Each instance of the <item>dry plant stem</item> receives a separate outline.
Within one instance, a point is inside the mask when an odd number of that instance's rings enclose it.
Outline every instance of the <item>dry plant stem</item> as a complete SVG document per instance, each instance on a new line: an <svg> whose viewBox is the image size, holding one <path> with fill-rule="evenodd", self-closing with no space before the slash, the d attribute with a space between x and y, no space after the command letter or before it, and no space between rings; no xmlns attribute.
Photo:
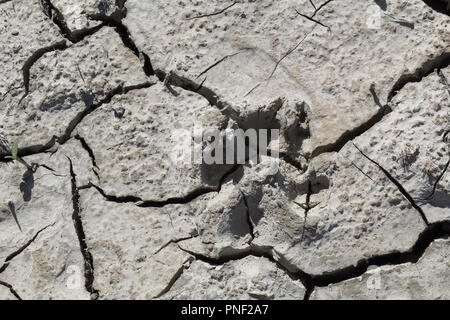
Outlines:
<svg viewBox="0 0 450 320"><path fill-rule="evenodd" d="M37 167L37 166L33 164L34 165L29 165L26 161L19 157L18 156L17 161L22 164L29 170L35 172Z"/></svg>

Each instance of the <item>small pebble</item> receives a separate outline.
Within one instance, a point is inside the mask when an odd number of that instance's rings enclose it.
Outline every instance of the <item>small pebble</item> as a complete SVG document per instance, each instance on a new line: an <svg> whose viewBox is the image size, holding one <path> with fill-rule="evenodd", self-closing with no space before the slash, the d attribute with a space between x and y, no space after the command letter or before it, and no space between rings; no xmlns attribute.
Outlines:
<svg viewBox="0 0 450 320"><path fill-rule="evenodd" d="M120 119L124 116L125 110L124 108L120 107L116 109L114 109L114 111L115 117Z"/></svg>
<svg viewBox="0 0 450 320"><path fill-rule="evenodd" d="M22 48L22 46L20 42L16 42L13 47L14 54L15 53L17 54Z"/></svg>

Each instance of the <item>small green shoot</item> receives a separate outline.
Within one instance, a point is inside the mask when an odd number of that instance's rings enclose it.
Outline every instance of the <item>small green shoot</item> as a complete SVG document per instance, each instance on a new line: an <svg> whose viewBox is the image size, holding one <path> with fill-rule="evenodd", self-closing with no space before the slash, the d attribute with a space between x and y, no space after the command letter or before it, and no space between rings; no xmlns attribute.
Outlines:
<svg viewBox="0 0 450 320"><path fill-rule="evenodd" d="M13 144L11 151L11 154L12 155L4 157L7 159L11 159L20 163L24 165L27 169L33 171L31 172L35 172L37 168L38 167L34 164L31 166L24 160L18 156L18 151L19 141L20 140L16 139Z"/></svg>
<svg viewBox="0 0 450 320"><path fill-rule="evenodd" d="M20 140L16 139L13 144L11 151L11 156L7 156L4 158L15 160L17 161L18 159L18 147L19 141Z"/></svg>

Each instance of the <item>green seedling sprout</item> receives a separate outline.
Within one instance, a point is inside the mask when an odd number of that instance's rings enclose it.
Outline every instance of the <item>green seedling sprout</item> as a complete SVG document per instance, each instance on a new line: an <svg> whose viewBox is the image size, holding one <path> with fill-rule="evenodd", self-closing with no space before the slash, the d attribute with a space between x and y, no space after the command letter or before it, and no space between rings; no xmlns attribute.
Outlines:
<svg viewBox="0 0 450 320"><path fill-rule="evenodd" d="M19 142L18 139L16 139L13 144L11 151L11 156L6 156L5 158L14 160L18 161L18 146Z"/></svg>
<svg viewBox="0 0 450 320"><path fill-rule="evenodd" d="M19 141L20 140L16 139L13 144L11 151L11 155L9 156L4 157L18 162L24 165L28 170L35 171L35 169L22 159L18 156L18 151Z"/></svg>

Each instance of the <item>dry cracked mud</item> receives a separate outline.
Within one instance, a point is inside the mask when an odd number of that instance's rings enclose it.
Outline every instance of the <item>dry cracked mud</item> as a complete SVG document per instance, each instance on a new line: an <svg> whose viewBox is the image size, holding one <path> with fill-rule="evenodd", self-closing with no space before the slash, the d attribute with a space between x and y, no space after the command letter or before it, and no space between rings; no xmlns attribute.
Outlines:
<svg viewBox="0 0 450 320"><path fill-rule="evenodd" d="M390 0L364 1L336 0L235 0L1 0L0 4L1 64L0 87L0 299L450 299L450 4L449 0ZM241 163L208 163L204 161L181 161L179 156L201 138L200 151L213 149L214 141L201 141L208 129L224 136L230 131L271 130L280 134L269 138L268 153ZM10 159L14 141L19 141L17 160Z"/></svg>

